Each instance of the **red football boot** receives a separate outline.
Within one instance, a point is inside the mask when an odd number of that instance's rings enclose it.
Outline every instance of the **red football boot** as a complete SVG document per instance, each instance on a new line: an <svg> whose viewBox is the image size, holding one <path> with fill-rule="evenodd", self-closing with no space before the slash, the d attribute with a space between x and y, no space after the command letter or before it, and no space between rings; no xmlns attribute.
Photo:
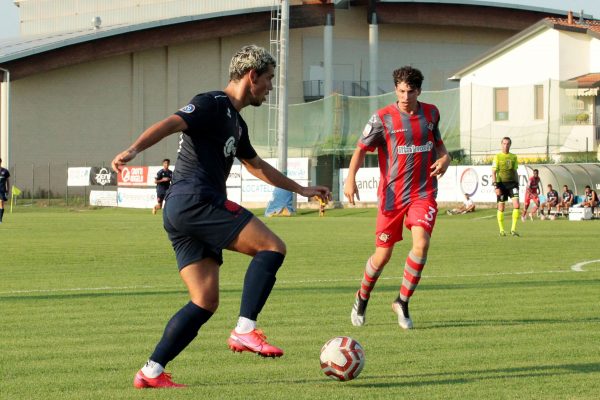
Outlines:
<svg viewBox="0 0 600 400"><path fill-rule="evenodd" d="M149 378L142 373L141 369L136 375L133 383L135 388L141 389L144 388L180 388L187 387L186 385L174 383L171 378L171 374L163 372L158 377L154 378Z"/></svg>
<svg viewBox="0 0 600 400"><path fill-rule="evenodd" d="M260 329L255 329L247 334L240 334L232 330L228 341L228 345L231 350L235 352L241 352L245 351L252 352L264 357L280 357L284 354L283 350L272 345L266 341L266 337Z"/></svg>

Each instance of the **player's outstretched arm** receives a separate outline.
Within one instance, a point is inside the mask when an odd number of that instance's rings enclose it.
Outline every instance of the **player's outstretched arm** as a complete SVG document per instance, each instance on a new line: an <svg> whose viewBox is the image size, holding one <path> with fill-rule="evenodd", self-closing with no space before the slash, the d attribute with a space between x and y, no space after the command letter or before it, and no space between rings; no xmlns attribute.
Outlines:
<svg viewBox="0 0 600 400"><path fill-rule="evenodd" d="M315 196L319 197L326 203L330 200L331 196L329 188L322 186L311 186L305 187L300 185L296 182L283 174L268 163L258 156L254 157L255 158L240 160L250 173L256 177L273 186L296 193L309 198Z"/></svg>
<svg viewBox="0 0 600 400"><path fill-rule="evenodd" d="M138 153L150 147L171 134L187 129L187 125L183 119L175 114L165 119L154 124L144 131L130 147L117 155L113 160L111 164L114 171L119 172L124 164L132 160L133 160Z"/></svg>

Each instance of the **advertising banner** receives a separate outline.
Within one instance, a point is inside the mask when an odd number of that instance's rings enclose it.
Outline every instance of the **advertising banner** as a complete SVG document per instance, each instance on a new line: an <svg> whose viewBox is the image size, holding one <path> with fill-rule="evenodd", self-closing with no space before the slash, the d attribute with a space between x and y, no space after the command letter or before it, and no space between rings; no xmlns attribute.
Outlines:
<svg viewBox="0 0 600 400"><path fill-rule="evenodd" d="M118 180L118 186L148 186L148 167L140 166L124 166L121 171L117 176ZM152 186L154 184L152 178Z"/></svg>
<svg viewBox="0 0 600 400"><path fill-rule="evenodd" d="M377 192L379 184L380 176L379 168L360 168L356 175L356 182L361 202L377 202ZM340 188L339 186L340 200L347 204L347 200L343 194L343 187L348 174L348 169L346 168L340 170Z"/></svg>
<svg viewBox="0 0 600 400"><path fill-rule="evenodd" d="M90 190L89 202L90 206L100 206L117 207L118 203L117 202L117 191L110 191L94 190Z"/></svg>
<svg viewBox="0 0 600 400"><path fill-rule="evenodd" d="M240 164L234 164L232 167L225 185L229 188L230 187L241 187L242 177L242 165Z"/></svg>
<svg viewBox="0 0 600 400"><path fill-rule="evenodd" d="M241 202L267 202L271 200L274 187L260 180L242 180L241 195ZM297 202L308 202L307 198L303 196L297 196ZM305 186L309 183L305 180L296 180L300 185ZM228 187L228 194L230 190ZM234 202L236 200L230 199Z"/></svg>
<svg viewBox="0 0 600 400"><path fill-rule="evenodd" d="M90 182L90 173L91 167L75 167L71 168L68 168L68 173L67 186L89 186Z"/></svg>
<svg viewBox="0 0 600 400"><path fill-rule="evenodd" d="M91 167L90 175L91 183L92 185L107 186L117 186L117 172L112 171L110 167Z"/></svg>
<svg viewBox="0 0 600 400"><path fill-rule="evenodd" d="M495 189L492 185L492 170L490 165L484 166L450 166L442 178L438 178L438 187L437 202L463 202L465 192L476 202L495 203L496 199ZM361 202L376 202L380 173L379 168L362 168L357 172L356 181L359 192ZM519 194L521 199L524 198L528 177L527 169L521 165L517 170L519 177ZM347 204L347 200L343 195L343 187L348 174L348 169L340 169L340 187L341 201Z"/></svg>
<svg viewBox="0 0 600 400"><path fill-rule="evenodd" d="M156 203L156 189L128 188L118 187L117 201L118 207L131 208L152 208Z"/></svg>

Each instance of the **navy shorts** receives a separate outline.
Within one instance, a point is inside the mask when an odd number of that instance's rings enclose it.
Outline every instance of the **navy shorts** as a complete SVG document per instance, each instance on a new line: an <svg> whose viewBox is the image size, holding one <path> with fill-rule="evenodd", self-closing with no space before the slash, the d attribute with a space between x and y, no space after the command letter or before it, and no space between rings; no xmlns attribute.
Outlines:
<svg viewBox="0 0 600 400"><path fill-rule="evenodd" d="M7 198L7 193L3 191L0 191L0 200L5 201L9 200Z"/></svg>
<svg viewBox="0 0 600 400"><path fill-rule="evenodd" d="M179 270L190 264L208 257L213 258L220 266L223 261L222 252L238 235L241 230L248 224L253 217L252 213L236 203L228 200L224 197L210 200L205 199L198 195L190 195L178 194L168 196L163 213L163 223L175 252Z"/></svg>
<svg viewBox="0 0 600 400"><path fill-rule="evenodd" d="M156 193L157 202L161 202L165 199L167 192L168 189L164 189L160 188L156 190L157 195Z"/></svg>

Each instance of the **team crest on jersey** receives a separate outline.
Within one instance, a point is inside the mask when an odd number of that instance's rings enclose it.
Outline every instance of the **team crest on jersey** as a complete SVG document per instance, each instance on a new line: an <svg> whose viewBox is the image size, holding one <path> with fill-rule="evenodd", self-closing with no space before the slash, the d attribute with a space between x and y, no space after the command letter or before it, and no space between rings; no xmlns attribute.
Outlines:
<svg viewBox="0 0 600 400"><path fill-rule="evenodd" d="M226 142L224 148L224 153L225 157L230 157L234 155L236 150L235 145L235 139L232 135Z"/></svg>
<svg viewBox="0 0 600 400"><path fill-rule="evenodd" d="M191 113L195 110L195 106L193 104L189 104L179 110L182 112L187 113Z"/></svg>
<svg viewBox="0 0 600 400"><path fill-rule="evenodd" d="M228 118L231 118L231 112L229 108L227 108L227 114Z"/></svg>
<svg viewBox="0 0 600 400"><path fill-rule="evenodd" d="M386 242L390 239L391 235L386 233L381 233L378 237L378 238L380 241L385 243Z"/></svg>
<svg viewBox="0 0 600 400"><path fill-rule="evenodd" d="M371 133L372 129L372 127L370 123L367 123L364 128L363 131L362 135L365 137L366 137Z"/></svg>
<svg viewBox="0 0 600 400"><path fill-rule="evenodd" d="M431 132L434 128L434 126L433 122L429 122L427 125L427 127Z"/></svg>

